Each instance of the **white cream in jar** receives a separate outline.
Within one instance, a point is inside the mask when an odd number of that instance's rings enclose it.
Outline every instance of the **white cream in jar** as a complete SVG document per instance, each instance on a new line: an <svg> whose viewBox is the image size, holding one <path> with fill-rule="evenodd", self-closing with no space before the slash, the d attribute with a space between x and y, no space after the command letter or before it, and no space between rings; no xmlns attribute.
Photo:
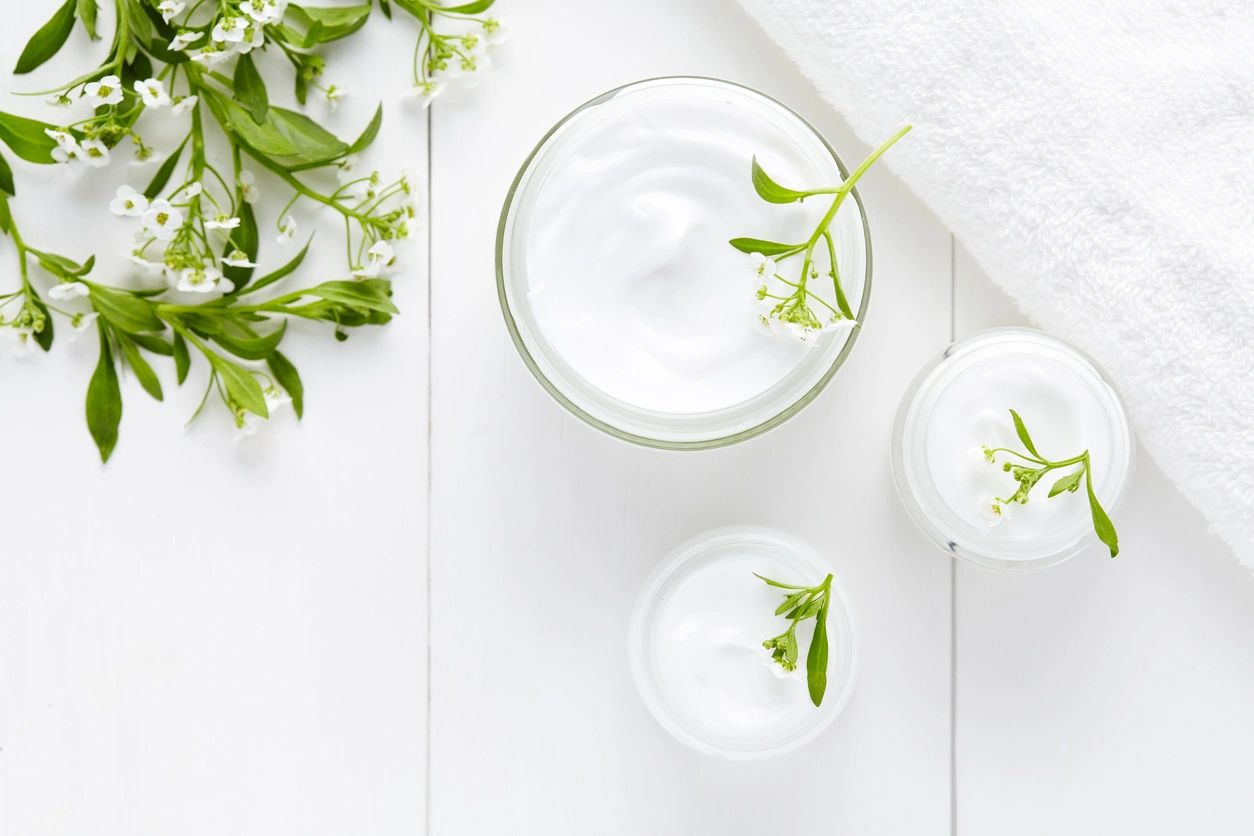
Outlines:
<svg viewBox="0 0 1254 836"><path fill-rule="evenodd" d="M1025 450L1014 429L1010 408L1019 412L1042 458L1057 462L1090 451L1094 491L1108 513L1118 504L1130 480L1135 448L1124 408L1115 390L1089 358L1054 338L1028 329L1006 328L985 332L951 346L945 357L927 368L907 394L899 415L894 450L894 473L903 501L927 534L953 553L995 568L1021 568L1058 562L1094 539L1092 518L1083 483L1077 492L1047 497L1055 481L1079 468L1075 465L1050 471L1032 491L1026 504L995 503L1015 492L1017 484L1001 463L1018 459L998 452L996 464L986 461L982 447Z"/></svg>
<svg viewBox="0 0 1254 836"><path fill-rule="evenodd" d="M854 331L834 328L808 343L763 328L751 259L727 243L740 235L778 241L806 240L831 202L825 197L793 205L768 204L757 196L749 176L754 155L779 182L801 186L835 185L843 179L834 154L818 134L791 111L753 91L721 81L678 78L643 82L615 92L577 111L545 140L521 175L502 224L502 296L511 330L537 373L569 405L616 430L665 442L699 441L742 432L777 417L824 381ZM857 310L866 284L867 254L863 216L851 201L831 226L841 258L843 290ZM825 278L812 284L830 297Z"/></svg>
<svg viewBox="0 0 1254 836"><path fill-rule="evenodd" d="M784 632L789 622L773 613L783 598L781 592L755 577L755 573L786 583L810 585L820 584L829 570L810 546L768 529L742 528L714 531L680 547L655 574L636 609L631 627L633 671L645 702L665 728L696 749L731 757L758 757L790 750L819 734L841 709L852 686L854 663L852 628L838 578L834 582L827 623L829 646L828 690L821 706L810 703L804 658L813 632L813 621L803 622L797 632L802 657L795 671L785 671L763 646L763 641Z"/></svg>

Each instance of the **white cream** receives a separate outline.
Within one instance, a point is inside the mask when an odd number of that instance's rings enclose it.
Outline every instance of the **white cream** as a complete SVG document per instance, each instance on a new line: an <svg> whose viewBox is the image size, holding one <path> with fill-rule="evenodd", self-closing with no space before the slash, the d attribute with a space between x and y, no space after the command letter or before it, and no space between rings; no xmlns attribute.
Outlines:
<svg viewBox="0 0 1254 836"><path fill-rule="evenodd" d="M750 91L715 82L687 81L632 88L578 114L551 139L530 184L524 234L526 292L536 332L573 372L595 390L635 408L670 414L697 414L730 408L763 394L802 366L812 351L834 356L847 333L817 346L766 332L759 323L749 258L726 243L731 237L748 236L774 240L804 240L827 208L826 199L784 206L763 203L749 183L750 160L755 154L777 181L801 185L837 183L841 177L831 154L808 126L783 108ZM854 260L845 279L846 295L856 302L861 293L861 268ZM835 227L841 248L861 225Z"/></svg>
<svg viewBox="0 0 1254 836"><path fill-rule="evenodd" d="M796 671L784 671L762 643L786 630L789 622L773 613L784 597L781 591L762 582L755 573L786 583L810 586L821 582L829 570L810 546L768 529L722 529L685 544L654 576L632 618L632 656L634 673L647 706L672 733L695 748L732 757L753 757L782 752L804 743L826 727L843 706L851 688L854 668L852 626L836 579L827 620L829 643L828 689L821 708L813 705L809 698L804 658L813 634L813 620L802 623L796 632L802 656Z"/></svg>
<svg viewBox="0 0 1254 836"><path fill-rule="evenodd" d="M1113 390L1088 360L1061 342L1027 329L1000 329L962 343L922 381L911 406L904 440L905 468L916 500L942 539L998 559L1028 561L1065 551L1092 532L1092 518L1083 483L1078 492L1047 497L1055 481L1077 469L1075 465L1050 472L1032 491L1028 503L1005 506L1002 516L992 512L993 499L1013 495L1018 485L1001 464L1014 457L998 453L996 465L985 461L982 446L1024 449L1015 432L1009 409L1019 411L1041 455L1050 460L1063 460L1090 451L1096 495L1109 511L1126 487L1132 463L1131 439L1123 409Z"/></svg>

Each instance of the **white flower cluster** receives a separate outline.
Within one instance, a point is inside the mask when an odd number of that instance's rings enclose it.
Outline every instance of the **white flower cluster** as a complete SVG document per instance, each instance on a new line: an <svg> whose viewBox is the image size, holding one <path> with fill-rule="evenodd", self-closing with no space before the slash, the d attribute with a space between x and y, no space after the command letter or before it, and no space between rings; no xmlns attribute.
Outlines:
<svg viewBox="0 0 1254 836"><path fill-rule="evenodd" d="M222 203L206 192L201 182L193 181L178 188L167 198L149 199L129 185L120 186L110 204L110 211L117 216L137 219L136 246L127 256L130 261L144 270L146 274L162 277L171 288L186 292L203 294L231 290L232 284L225 276L214 255L225 241L211 242L211 232L230 232L240 226L240 217L225 210ZM221 264L230 267L256 267L246 254L236 249L221 258ZM240 172L240 187L246 201L257 196L252 174L246 170Z"/></svg>
<svg viewBox="0 0 1254 836"><path fill-rule="evenodd" d="M265 26L278 23L283 19L288 0L245 0L241 3L222 3L223 7L210 30L208 42L203 46L188 53L192 60L209 65L222 63L237 55L246 54L265 45ZM203 32L196 29L181 28L168 45L169 50L183 52L203 39ZM185 4L176 0L165 0L158 7L167 23L182 12Z"/></svg>
<svg viewBox="0 0 1254 836"><path fill-rule="evenodd" d="M110 137L115 141L129 133L134 140L143 160L150 152L132 129L118 130L111 112L80 125L77 129L81 135L81 139L68 129L45 129L45 133L57 143L51 154L55 162L64 163L82 162L91 167L104 167L110 163ZM81 88L67 90L58 97L59 104L71 105L78 101L85 102L93 108L114 107L123 103L127 94L118 75L106 75L96 80L83 84ZM163 81L157 78L135 81L133 85L134 96L145 109L158 109L171 106L171 113L182 114L196 103L196 96L171 99Z"/></svg>
<svg viewBox="0 0 1254 836"><path fill-rule="evenodd" d="M750 258L750 274L755 294L758 322L770 333L784 335L813 345L826 329L853 328L857 323L830 308L824 300L812 291L800 292L796 283L786 280L779 274L777 262L759 253L751 253ZM817 278L817 271L812 271L811 280Z"/></svg>
<svg viewBox="0 0 1254 836"><path fill-rule="evenodd" d="M478 30L459 34L440 35L432 34L429 57L425 65L425 72L416 82L412 92L420 98L424 108L429 107L435 99L447 89L450 82L457 81L468 87L476 86L483 74L492 65L488 47L503 43L507 39L508 31L504 19L490 17L480 20Z"/></svg>

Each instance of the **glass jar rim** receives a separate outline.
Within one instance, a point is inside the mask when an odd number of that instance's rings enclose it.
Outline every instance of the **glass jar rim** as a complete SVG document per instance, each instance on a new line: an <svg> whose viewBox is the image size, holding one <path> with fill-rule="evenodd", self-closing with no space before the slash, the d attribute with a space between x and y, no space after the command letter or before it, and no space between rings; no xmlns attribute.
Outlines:
<svg viewBox="0 0 1254 836"><path fill-rule="evenodd" d="M593 108L632 90L652 85L692 83L727 87L759 98L795 120L813 136L831 158L842 178L848 178L849 170L844 161L822 134L805 118L774 98L746 85L718 78L689 75L675 75L648 78L621 85L588 100L571 111L546 132L524 160L507 193L499 219L495 247L496 278L498 299L511 340L527 368L546 391L567 410L589 425L616 438L642 446L672 450L696 450L722 447L755 437L781 424L799 412L820 394L848 358L861 332L868 307L872 283L872 245L867 214L857 187L849 190L857 210L865 266L853 327L845 334L824 333L816 350L828 339L843 337L844 341L820 376L802 394L754 425L715 436L691 438L660 438L619 427L585 409L546 374L526 338L511 304L506 258L510 251L507 241L518 199L537 158L568 123ZM635 413L654 416L658 421L675 420L689 417L635 408ZM738 404L711 414L733 411L744 404ZM556 358L544 357L553 365Z"/></svg>
<svg viewBox="0 0 1254 836"><path fill-rule="evenodd" d="M926 431L926 424L917 426L915 411L945 366L966 352L978 350L1003 338L1028 338L1053 350L1063 352L1079 363L1080 369L1098 386L1099 402L1109 420L1113 440L1119 451L1114 472L1118 477L1109 499L1103 499L1104 509L1111 514L1118 508L1127 494L1135 470L1136 448L1135 437L1122 397L1103 369L1086 353L1072 345L1038 329L1012 326L986 329L952 342L921 369L903 394L894 423L890 457L894 485L900 501L913 522L926 537L951 556L986 569L1021 572L1050 567L1069 559L1098 541L1090 526L1056 547L1034 553L1023 549L1025 556L1007 556L1007 550L997 548L995 543L974 541L958 537L956 524L947 528L941 523L954 513L947 508L939 512L932 506L942 506L944 501L925 503L916 489L906 457L908 437Z"/></svg>
<svg viewBox="0 0 1254 836"><path fill-rule="evenodd" d="M821 706L816 708L813 720L793 735L770 746L748 749L726 746L702 736L669 711L653 670L648 631L654 609L668 587L685 566L716 550L737 544L758 543L782 549L818 572L836 574L825 555L809 543L777 529L748 525L720 527L701 533L676 546L652 571L643 585L632 610L628 635L628 654L633 679L646 707L658 723L679 741L698 751L732 760L757 760L790 752L813 740L830 727L846 706L854 689L859 669L855 614L846 591L848 585L842 580L832 585L828 627L829 637L836 637L833 646L840 645L830 658L847 658L846 671L839 694L830 689Z"/></svg>

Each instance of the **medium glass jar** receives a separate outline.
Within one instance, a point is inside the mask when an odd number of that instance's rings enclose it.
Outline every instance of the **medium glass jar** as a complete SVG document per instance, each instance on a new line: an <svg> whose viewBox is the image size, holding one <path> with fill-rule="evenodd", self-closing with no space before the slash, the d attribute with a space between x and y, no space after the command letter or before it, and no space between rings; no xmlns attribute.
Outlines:
<svg viewBox="0 0 1254 836"><path fill-rule="evenodd" d="M927 537L952 556L991 569L1019 571L1057 565L1097 541L1083 482L1076 491L1047 496L1055 481L1078 469L1075 465L1052 471L1029 493L1027 504L1003 503L1019 486L1005 465L1021 461L999 451L991 462L983 447L1022 450L1009 410L1018 411L1040 455L1057 462L1090 450L1094 490L1102 506L1112 517L1131 484L1136 446L1125 408L1113 384L1089 357L1060 340L1024 327L987 330L952 344L922 370L905 393L896 418L892 446L892 470L897 491L909 515Z"/></svg>
<svg viewBox="0 0 1254 836"><path fill-rule="evenodd" d="M667 731L697 751L733 759L763 758L791 751L813 739L832 724L849 699L857 670L853 622L841 578L815 548L782 532L754 526L712 530L680 545L652 573L635 604L629 628L629 654L633 676L646 707ZM826 692L818 708L809 701L805 667L814 619L801 622L797 634L801 655L795 671L784 671L762 643L787 629L788 620L774 614L784 592L761 581L754 573L785 583L806 586L821 584L828 573L834 574L826 624L829 646Z"/></svg>
<svg viewBox="0 0 1254 836"><path fill-rule="evenodd" d="M816 397L850 353L860 328L827 328L804 347L779 334L749 333L760 321L747 255L733 250L727 240L742 236L792 241L810 235L831 200L825 197L785 206L766 203L753 192L749 162L756 155L779 181L805 188L838 185L848 171L819 133L794 112L759 92L728 82L692 76L639 81L598 96L559 121L526 159L506 198L498 231L496 260L499 298L509 332L528 369L560 404L589 424L618 438L663 449L702 449L742 441L784 422ZM844 291L859 324L865 315L871 286L870 238L862 202L855 189L832 225Z"/></svg>

